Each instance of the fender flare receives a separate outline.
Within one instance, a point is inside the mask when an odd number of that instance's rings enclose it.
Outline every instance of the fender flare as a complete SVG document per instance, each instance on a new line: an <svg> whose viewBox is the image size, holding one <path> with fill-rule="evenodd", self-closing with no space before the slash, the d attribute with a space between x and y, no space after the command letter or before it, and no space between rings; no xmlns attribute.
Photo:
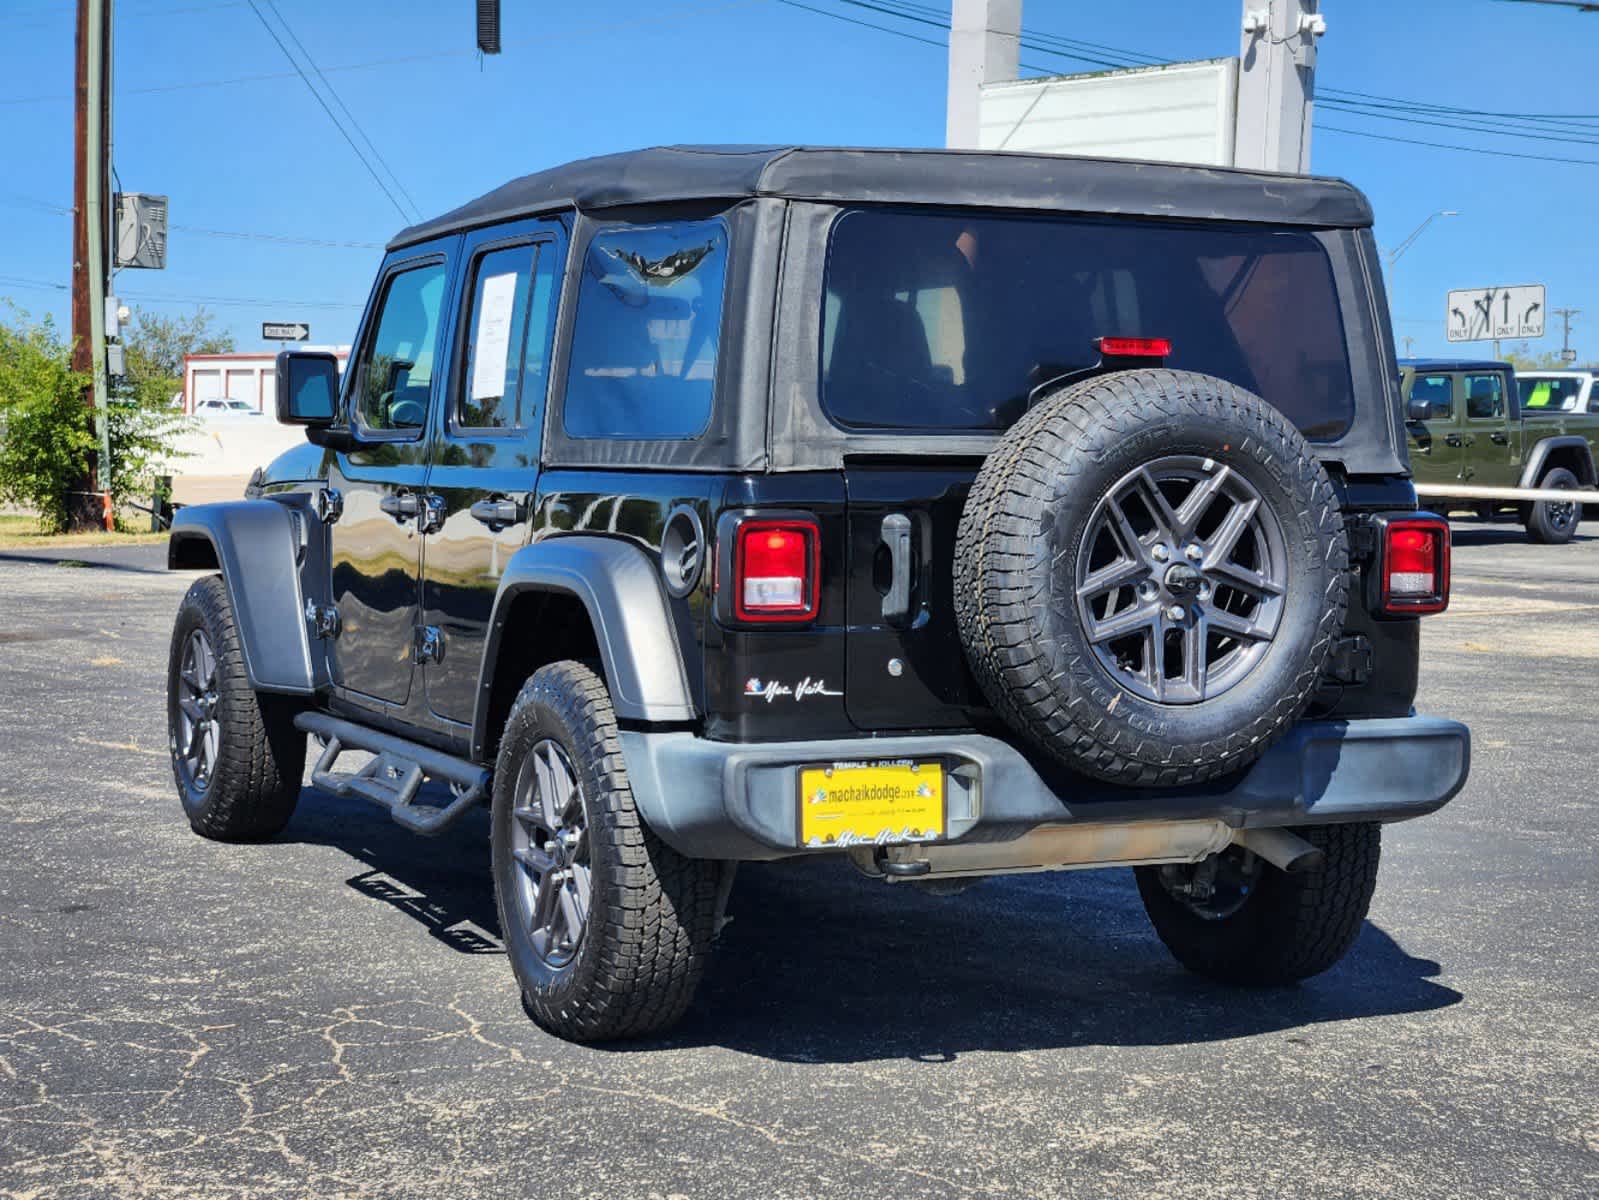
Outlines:
<svg viewBox="0 0 1599 1200"><path fill-rule="evenodd" d="M275 500L259 499L186 506L175 512L168 547L168 569L177 570L214 566L222 575L229 596L251 686L256 690L300 695L311 694L317 685L304 611L300 572L307 535L304 515ZM200 542L210 546L210 555L202 553Z"/></svg>
<svg viewBox="0 0 1599 1200"><path fill-rule="evenodd" d="M613 538L581 534L553 536L524 547L512 555L501 576L481 664L472 745L485 745L490 701L504 627L517 597L527 592L555 592L574 597L583 605L592 623L616 715L621 719L654 722L675 722L695 719L697 711L685 670L675 625L655 562L637 544Z"/></svg>
<svg viewBox="0 0 1599 1200"><path fill-rule="evenodd" d="M1577 435L1559 435L1537 441L1528 457L1518 486L1526 488L1535 488L1549 457L1555 450L1571 450L1577 453L1579 460L1578 481L1584 488L1592 488L1599 484L1599 472L1596 472L1592 448L1586 439Z"/></svg>

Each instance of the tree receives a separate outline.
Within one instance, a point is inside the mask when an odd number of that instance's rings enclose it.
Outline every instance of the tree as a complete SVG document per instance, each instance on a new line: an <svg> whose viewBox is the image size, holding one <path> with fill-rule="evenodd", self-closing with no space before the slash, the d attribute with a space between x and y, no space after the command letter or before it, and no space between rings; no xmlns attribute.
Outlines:
<svg viewBox="0 0 1599 1200"><path fill-rule="evenodd" d="M36 323L25 311L12 307L9 319L0 319L0 497L33 508L47 529L66 529L72 489L79 486L84 463L98 445L91 411L83 402L84 377L70 369L71 345L48 317ZM109 398L110 489L115 507L150 494L156 479L176 458L176 440L189 420L171 400L181 389L184 356L193 353L226 353L233 348L232 337L211 330L212 316L202 309L187 317L171 318L139 311L124 331L127 376L116 383Z"/></svg>
<svg viewBox="0 0 1599 1200"><path fill-rule="evenodd" d="M10 318L0 321L0 498L36 509L42 525L53 532L67 528L69 495L81 478L84 462L96 444L90 413L83 402L84 377L70 368L71 348L49 317L35 324L26 312L12 306Z"/></svg>
<svg viewBox="0 0 1599 1200"><path fill-rule="evenodd" d="M1528 342L1523 341L1503 353L1503 360L1508 362L1518 371L1558 369L1563 366L1558 352L1533 353Z"/></svg>
<svg viewBox="0 0 1599 1200"><path fill-rule="evenodd" d="M176 439L190 421L171 401L182 390L184 358L190 354L231 352L234 348L232 336L211 330L213 315L199 308L188 317L168 317L138 309L123 330L126 376L115 385L110 398L111 492L118 505L128 498L150 495L156 479L174 460Z"/></svg>

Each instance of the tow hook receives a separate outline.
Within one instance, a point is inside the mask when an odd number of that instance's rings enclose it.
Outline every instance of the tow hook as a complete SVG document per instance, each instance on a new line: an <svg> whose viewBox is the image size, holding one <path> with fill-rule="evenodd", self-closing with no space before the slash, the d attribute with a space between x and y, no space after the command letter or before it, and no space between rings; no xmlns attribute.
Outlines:
<svg viewBox="0 0 1599 1200"><path fill-rule="evenodd" d="M874 850L874 866L885 876L891 879L915 878L927 875L931 872L931 862L924 858L910 859L889 859L889 847L879 846Z"/></svg>

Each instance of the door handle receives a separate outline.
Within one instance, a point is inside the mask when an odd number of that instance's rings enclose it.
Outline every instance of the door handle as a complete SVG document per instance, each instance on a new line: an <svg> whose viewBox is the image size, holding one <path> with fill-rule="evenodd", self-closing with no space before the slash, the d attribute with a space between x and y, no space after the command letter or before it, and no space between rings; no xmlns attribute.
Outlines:
<svg viewBox="0 0 1599 1200"><path fill-rule="evenodd" d="M1491 442L1498 445L1507 445L1509 440L1508 434L1501 431L1495 431L1488 435Z"/></svg>
<svg viewBox="0 0 1599 1200"><path fill-rule="evenodd" d="M1456 434L1448 434L1445 438L1446 447L1461 448L1465 443L1460 435Z"/></svg>
<svg viewBox="0 0 1599 1200"><path fill-rule="evenodd" d="M474 501L469 510L472 517L496 532L510 525L518 523L524 519L524 504L521 500L500 497Z"/></svg>
<svg viewBox="0 0 1599 1200"><path fill-rule="evenodd" d="M380 499L380 509L402 524L408 519L416 516L420 510L420 501L416 494L410 492L386 493Z"/></svg>
<svg viewBox="0 0 1599 1200"><path fill-rule="evenodd" d="M909 615L911 579L911 520L904 515L895 513L884 517L881 528L881 543L887 547L890 557L890 586L882 601L881 612L885 623L902 624Z"/></svg>

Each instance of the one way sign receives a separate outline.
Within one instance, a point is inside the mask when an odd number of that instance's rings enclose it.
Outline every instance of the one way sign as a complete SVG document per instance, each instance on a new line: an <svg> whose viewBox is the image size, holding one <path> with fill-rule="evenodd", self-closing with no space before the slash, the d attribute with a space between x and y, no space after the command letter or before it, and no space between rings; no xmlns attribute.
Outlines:
<svg viewBox="0 0 1599 1200"><path fill-rule="evenodd" d="M261 336L263 341L292 341L299 342L307 340L310 334L310 328L306 323L290 322L263 322Z"/></svg>

